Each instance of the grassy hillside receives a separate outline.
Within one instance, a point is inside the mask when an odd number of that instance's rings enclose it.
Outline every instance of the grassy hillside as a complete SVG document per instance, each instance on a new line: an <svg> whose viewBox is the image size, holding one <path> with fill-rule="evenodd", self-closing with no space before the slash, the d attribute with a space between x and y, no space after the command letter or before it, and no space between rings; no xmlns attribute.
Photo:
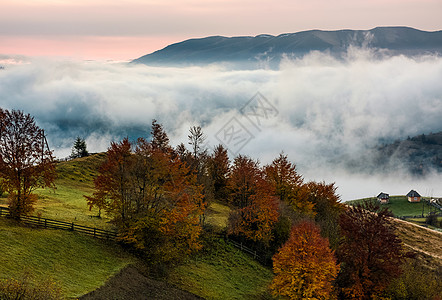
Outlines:
<svg viewBox="0 0 442 300"><path fill-rule="evenodd" d="M9 254L6 262L0 265L0 278L19 277L27 270L38 279L52 278L60 283L67 297L78 297L101 286L112 276L117 273L125 266L137 260L133 256L126 254L115 244L109 244L72 232L54 230L32 229L16 225L4 218L0 218L0 252ZM270 270L262 266L247 255L227 244L220 238L206 240L206 248L196 257L175 269L170 276L169 283L208 299L240 299L261 298L266 296L266 288L273 276ZM105 158L105 154L96 154L91 156L70 161L57 163L57 171L56 190L38 190L39 199L34 214L40 213L43 217L103 228L111 227L106 216L101 219L94 217L98 214L96 210L89 211L84 196L93 193L93 182L99 166ZM230 208L215 202L210 205L206 215L206 222L218 229L225 228ZM0 198L0 204L6 205L6 198Z"/></svg>
<svg viewBox="0 0 442 300"><path fill-rule="evenodd" d="M398 217L403 216L415 216L424 214L425 216L433 208L423 201L419 203L409 203L406 196L390 196L390 203L381 205L382 207L386 207L392 211L394 215ZM377 201L376 198L367 198L351 201L346 202L346 204L352 204L359 203L365 200L370 200Z"/></svg>
<svg viewBox="0 0 442 300"><path fill-rule="evenodd" d="M67 297L77 297L100 287L112 276L129 264L138 260L132 256L123 252L117 245L97 240L72 232L53 230L32 229L20 226L4 218L0 218L0 252L8 254L0 266L0 278L19 277L26 271L32 273L39 279L52 278L61 284ZM199 254L174 269L167 279L168 283L207 299L270 299L267 288L272 278L271 270L263 266L216 235L209 234L204 240L205 247ZM104 153L57 164L58 177L56 190L39 190L40 199L36 207L36 213L41 213L43 217L72 221L78 223L103 228L110 227L109 218L96 219L97 211L89 211L83 195L93 193L93 179L97 174L98 167L104 159ZM442 235L407 223L398 223L400 237L408 248L417 251L429 266L442 266L440 254ZM210 224L217 230L225 229L230 208L220 203L212 202L206 213L206 222ZM389 206L396 215L419 215L422 210L422 203L408 203L404 196L392 196ZM152 282L153 289L166 289ZM131 274L123 271L127 277Z"/></svg>
<svg viewBox="0 0 442 300"><path fill-rule="evenodd" d="M174 270L170 276L169 281L183 289L207 299L265 299L270 298L267 289L273 276L271 270L263 266L246 254L235 248L221 239L212 239L206 242L205 249L196 257L188 261Z"/></svg>
<svg viewBox="0 0 442 300"><path fill-rule="evenodd" d="M395 219L394 221L397 228L397 233L407 249L417 252L422 264L432 268L442 268L442 232L435 231L418 225L422 225L426 218L418 219L413 219L413 218L406 221ZM395 216L408 216L421 215L423 211L425 216L429 211L434 209L425 202L417 203L409 203L406 196L390 196L390 204L383 204L382 207L386 207L390 209ZM377 201L376 198L368 198L345 202L349 205L359 203L365 200L370 200Z"/></svg>
<svg viewBox="0 0 442 300"><path fill-rule="evenodd" d="M421 264L431 269L442 271L442 232L435 231L406 221L395 219L396 231L399 237L404 244L405 248L418 254L418 258Z"/></svg>
<svg viewBox="0 0 442 300"><path fill-rule="evenodd" d="M65 296L70 298L80 296L99 287L109 278L126 265L133 263L136 259L124 252L115 244L107 244L102 241L67 231L33 229L21 226L10 220L0 217L0 252L4 254L0 266L0 278L21 278L26 271L38 279L52 278L61 285Z"/></svg>
<svg viewBox="0 0 442 300"><path fill-rule="evenodd" d="M108 228L112 226L108 223L110 219L103 215L103 218L97 218L98 210L94 209L90 212L84 195L90 195L93 191L93 179L97 176L99 167L105 158L105 153L99 153L84 158L80 158L70 161L57 163L57 178L55 182L56 186L55 190L49 189L39 190L38 192L40 199L36 207L35 213L41 213L43 217L66 220L67 221L89 226L95 226L101 228Z"/></svg>
<svg viewBox="0 0 442 300"><path fill-rule="evenodd" d="M36 191L39 197L33 215L41 214L42 217L72 222L82 225L91 226L99 228L108 229L112 227L109 223L110 219L103 215L103 218L97 218L98 210L94 209L89 211L84 195L90 195L93 191L93 179L96 177L98 168L105 158L105 153L99 153L84 158L80 158L65 162L58 162L56 166L57 174L57 178L55 182L56 189L40 189ZM3 194L4 198L0 198L0 205L6 205L7 200Z"/></svg>

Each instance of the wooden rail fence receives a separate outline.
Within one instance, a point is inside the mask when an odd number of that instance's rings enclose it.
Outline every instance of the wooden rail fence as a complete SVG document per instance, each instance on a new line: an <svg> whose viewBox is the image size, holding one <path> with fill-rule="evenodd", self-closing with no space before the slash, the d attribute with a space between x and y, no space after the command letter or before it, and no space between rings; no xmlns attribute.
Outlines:
<svg viewBox="0 0 442 300"><path fill-rule="evenodd" d="M33 216L22 216L20 220L24 223L33 226L44 228L60 229L63 230L76 231L80 233L92 236L96 238L112 240L115 240L117 236L116 232L76 224L73 222L67 222L50 219ZM9 216L9 208L5 207L0 207L0 216Z"/></svg>
<svg viewBox="0 0 442 300"><path fill-rule="evenodd" d="M261 260L260 254L259 256L256 251L251 249L247 247L241 243L239 243L231 239L227 238L228 243L229 242L235 247L239 249L244 252L249 254L252 255L255 260Z"/></svg>

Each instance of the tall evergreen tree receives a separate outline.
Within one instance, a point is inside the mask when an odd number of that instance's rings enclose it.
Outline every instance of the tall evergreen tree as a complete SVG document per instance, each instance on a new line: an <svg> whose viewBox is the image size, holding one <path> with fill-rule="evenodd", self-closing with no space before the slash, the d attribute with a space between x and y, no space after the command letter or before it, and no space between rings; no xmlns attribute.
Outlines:
<svg viewBox="0 0 442 300"><path fill-rule="evenodd" d="M70 157L72 158L76 158L85 157L89 155L89 154L87 150L87 146L85 140L78 136L76 139L72 148L72 151Z"/></svg>

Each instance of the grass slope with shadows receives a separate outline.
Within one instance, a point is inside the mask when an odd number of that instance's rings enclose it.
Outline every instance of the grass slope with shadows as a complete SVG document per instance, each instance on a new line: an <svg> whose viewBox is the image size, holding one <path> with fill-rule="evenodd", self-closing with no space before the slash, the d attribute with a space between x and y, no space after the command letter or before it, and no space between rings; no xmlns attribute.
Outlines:
<svg viewBox="0 0 442 300"><path fill-rule="evenodd" d="M0 217L0 252L4 254L0 266L0 278L21 278L25 272L31 274L38 279L52 279L61 284L65 298L78 297L101 286L104 282L124 267L136 261L134 257L126 253L115 243L106 242L72 232L57 230L29 228L21 225L12 220Z"/></svg>
<svg viewBox="0 0 442 300"><path fill-rule="evenodd" d="M247 254L235 248L220 237L205 237L203 250L196 256L174 269L170 275L168 281L183 289L187 290L206 299L272 299L268 290L268 286L272 279L273 275L270 269L263 266Z"/></svg>

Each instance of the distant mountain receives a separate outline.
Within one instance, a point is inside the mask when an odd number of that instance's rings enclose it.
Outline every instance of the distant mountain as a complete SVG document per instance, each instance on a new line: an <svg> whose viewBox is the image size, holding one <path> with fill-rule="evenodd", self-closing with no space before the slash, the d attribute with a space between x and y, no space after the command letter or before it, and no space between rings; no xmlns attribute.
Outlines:
<svg viewBox="0 0 442 300"><path fill-rule="evenodd" d="M272 66L277 66L283 56L300 57L311 51L329 51L332 55L339 56L346 52L349 46L374 48L379 50L384 49L388 50L393 54L417 55L422 54L442 54L442 31L429 32L407 27L379 27L369 30L349 30L327 31L315 30L283 34L277 36L267 35L232 37L215 36L188 40L170 45L162 49L134 60L133 62L156 66L179 65L203 65L215 63L222 63L241 64L248 67L260 67L263 63Z"/></svg>
<svg viewBox="0 0 442 300"><path fill-rule="evenodd" d="M381 146L376 149L375 154L375 162L378 166L390 169L396 169L400 167L405 167L412 175L425 175L433 171L442 173L442 132L437 133L431 133L427 135L424 134L404 140Z"/></svg>
<svg viewBox="0 0 442 300"><path fill-rule="evenodd" d="M402 140L397 140L390 143L383 143L377 147L369 148L359 153L358 157L340 157L340 162L344 164L349 170L357 172L364 172L370 174L387 174L397 171L405 171L410 175L418 177L428 175L434 172L442 174L442 132L434 133L424 134Z"/></svg>

